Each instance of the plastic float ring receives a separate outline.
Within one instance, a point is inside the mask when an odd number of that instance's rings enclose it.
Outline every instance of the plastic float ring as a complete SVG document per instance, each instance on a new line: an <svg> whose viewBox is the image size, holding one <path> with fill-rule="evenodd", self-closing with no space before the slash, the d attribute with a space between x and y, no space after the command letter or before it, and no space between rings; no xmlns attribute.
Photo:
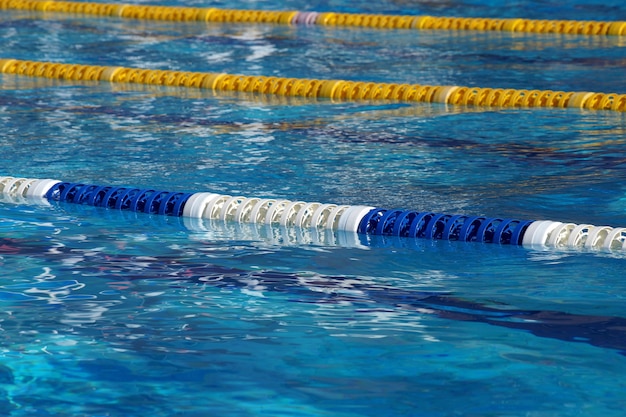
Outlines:
<svg viewBox="0 0 626 417"><path fill-rule="evenodd" d="M88 202L88 200L95 189L100 188L96 185L85 185L79 189L74 195L71 202L79 204L82 204L86 198Z"/></svg>
<svg viewBox="0 0 626 417"><path fill-rule="evenodd" d="M111 201L107 203L109 207L117 209L125 209L127 208L126 204L125 206L127 198L132 198L132 196L140 189L123 187L119 187L116 191L111 197Z"/></svg>
<svg viewBox="0 0 626 417"><path fill-rule="evenodd" d="M602 249L607 250L613 250L615 245L613 243L617 242L620 250L626 242L626 228L621 227L619 228L615 228L609 232L606 237L602 246Z"/></svg>
<svg viewBox="0 0 626 417"><path fill-rule="evenodd" d="M28 189L38 180L35 179L24 179L24 181L18 187L16 192L18 196L26 197Z"/></svg>
<svg viewBox="0 0 626 417"><path fill-rule="evenodd" d="M224 202L219 214L219 219L224 221L233 219L232 218L243 201L247 198L243 196L236 196L230 198Z"/></svg>
<svg viewBox="0 0 626 417"><path fill-rule="evenodd" d="M361 233L366 234L371 232L371 230L375 230L378 220L376 217L380 218L387 210L382 208L373 208L363 217L359 223L358 232ZM373 225L369 224L373 221L374 223Z"/></svg>
<svg viewBox="0 0 626 417"><path fill-rule="evenodd" d="M316 209L323 204L315 202L313 203L309 203L300 209L295 219L295 226L300 227L311 227L311 222L312 216Z"/></svg>
<svg viewBox="0 0 626 417"><path fill-rule="evenodd" d="M424 231L427 226L429 221L432 217L437 214L433 212L421 212L423 213L418 213L411 223L408 233L408 237L424 237Z"/></svg>
<svg viewBox="0 0 626 417"><path fill-rule="evenodd" d="M595 93L589 92L575 92L569 99L567 106L569 108L584 108L586 103Z"/></svg>
<svg viewBox="0 0 626 417"><path fill-rule="evenodd" d="M442 233L442 240L451 240L451 238L456 236L458 239L458 235L453 234L457 231L456 229L463 226L464 221L468 218L468 216L462 215L454 215L447 221ZM463 221L459 224L456 222L461 220Z"/></svg>
<svg viewBox="0 0 626 417"><path fill-rule="evenodd" d="M549 234L563 223L546 220L544 221L538 221L534 222L529 226L524 235L522 243L524 246L541 245L546 245Z"/></svg>
<svg viewBox="0 0 626 417"><path fill-rule="evenodd" d="M158 213L158 209L160 206L160 201L162 201L163 197L169 195L169 193L165 191L155 191L145 200L143 207L143 212L148 214L153 213ZM156 210L153 210L153 206L156 201L159 205Z"/></svg>
<svg viewBox="0 0 626 417"><path fill-rule="evenodd" d="M296 201L288 204L284 209L280 218L280 225L285 226L294 226L295 220L299 212L306 204L304 201Z"/></svg>
<svg viewBox="0 0 626 417"><path fill-rule="evenodd" d="M437 214L432 216L426 227L425 232L425 238L430 239L436 239L439 233L443 231L441 224L445 227L446 222L453 216L445 214Z"/></svg>
<svg viewBox="0 0 626 417"><path fill-rule="evenodd" d="M177 202L180 201L181 196L183 193L174 192L170 192L163 196L160 200L157 212L160 215L173 215L172 211L167 209L176 205ZM182 211L178 215L182 215ZM187 195L191 197L191 194Z"/></svg>
<svg viewBox="0 0 626 417"><path fill-rule="evenodd" d="M159 209L164 198L169 196L170 194L169 192L160 190L154 190L145 200L143 203L143 207L141 207L141 211L148 214L154 214L158 213Z"/></svg>
<svg viewBox="0 0 626 417"><path fill-rule="evenodd" d="M2 177L0 177L0 192L2 192L4 194L8 194L8 189L6 189L6 184L14 179L14 177L4 176Z"/></svg>
<svg viewBox="0 0 626 417"><path fill-rule="evenodd" d="M15 190L14 192L15 185L20 183L25 178L17 178L9 177L9 181L5 183L4 190L5 193L11 195L15 195Z"/></svg>
<svg viewBox="0 0 626 417"><path fill-rule="evenodd" d="M32 197L43 198L50 188L51 188L55 185L60 183L60 181L51 179L40 179L32 186L27 190L27 197Z"/></svg>
<svg viewBox="0 0 626 417"><path fill-rule="evenodd" d="M265 216L268 210L268 206L277 201L273 199L262 199L255 204L251 211L249 221L252 223L257 223L261 221L261 219L265 220Z"/></svg>
<svg viewBox="0 0 626 417"><path fill-rule="evenodd" d="M300 20L305 20L305 16L307 12L296 12L293 16L291 22L289 23L293 24L297 24L304 23Z"/></svg>
<svg viewBox="0 0 626 417"><path fill-rule="evenodd" d="M494 232L493 239L493 243L503 243L502 240L503 234L506 233L510 232L510 228L512 223L517 223L518 221L514 219L503 219L498 226Z"/></svg>
<svg viewBox="0 0 626 417"><path fill-rule="evenodd" d="M77 183L72 183L63 190L60 195L60 201L66 201L73 202L73 197L80 189L80 188L85 186L85 184Z"/></svg>
<svg viewBox="0 0 626 417"><path fill-rule="evenodd" d="M336 23L336 13L320 13L317 18L316 20L316 24L325 25L332 25Z"/></svg>
<svg viewBox="0 0 626 417"><path fill-rule="evenodd" d="M508 243L515 245L520 245L525 232L529 226L534 221L519 221L517 227L512 231L511 236L511 241Z"/></svg>
<svg viewBox="0 0 626 417"><path fill-rule="evenodd" d="M218 86L221 81L229 75L225 73L209 73L204 79L201 85L201 88L215 90L219 90Z"/></svg>
<svg viewBox="0 0 626 417"><path fill-rule="evenodd" d="M491 236L491 240L487 239L487 233L490 229L489 228L494 226L494 223L499 224L504 220L500 218L488 218L483 221L481 225L478 229L476 233L476 242L486 242L491 243L493 240L493 235ZM496 231L493 228L492 231Z"/></svg>
<svg viewBox="0 0 626 417"><path fill-rule="evenodd" d="M324 98L335 98L336 91L341 89L341 88L345 82L336 80L326 80L328 81L323 81L321 87L319 91L318 96Z"/></svg>
<svg viewBox="0 0 626 417"><path fill-rule="evenodd" d="M106 193L103 198L100 204L101 207L115 208L115 204L117 200L117 195L122 192L126 190L126 188L120 187L111 187ZM55 188L53 187L51 191Z"/></svg>
<svg viewBox="0 0 626 417"><path fill-rule="evenodd" d="M404 236L412 220L411 216L415 217L417 214L417 212L412 210L404 210L396 219L394 223L394 227L392 231L392 235L397 236Z"/></svg>
<svg viewBox="0 0 626 417"><path fill-rule="evenodd" d="M128 205L130 201L134 198L136 194L140 193L143 190L136 188L127 188L124 192L120 193L115 205L115 209L128 209Z"/></svg>
<svg viewBox="0 0 626 417"><path fill-rule="evenodd" d="M60 194L65 188L66 187L70 185L72 183L64 182L60 182L54 185L46 192L45 197L46 198L50 200L59 200Z"/></svg>
<svg viewBox="0 0 626 417"><path fill-rule="evenodd" d="M626 241L625 239L621 248L622 250L626 250Z"/></svg>
<svg viewBox="0 0 626 417"><path fill-rule="evenodd" d="M126 68L120 67L106 67L103 71L100 76L100 80L103 81L108 81L113 82L115 78L116 75L121 71L125 69Z"/></svg>
<svg viewBox="0 0 626 417"><path fill-rule="evenodd" d="M118 187L106 186L99 186L92 191L89 196L84 199L85 204L92 206L101 207L109 207L105 203L104 199L112 189L116 189Z"/></svg>
<svg viewBox="0 0 626 417"><path fill-rule="evenodd" d="M284 200L276 200L269 205L265 216L264 223L270 225L268 224L278 223L283 212L285 208L292 201L282 199Z"/></svg>
<svg viewBox="0 0 626 417"><path fill-rule="evenodd" d="M577 225L573 223L562 223L550 233L546 245L550 247L558 247L566 245L570 235L572 231Z"/></svg>
<svg viewBox="0 0 626 417"><path fill-rule="evenodd" d="M312 25L316 24L319 13L317 12L309 12L306 16L304 21L303 23L307 25Z"/></svg>
<svg viewBox="0 0 626 417"><path fill-rule="evenodd" d="M449 100L452 95L461 87L458 86L441 86L435 93L432 98L432 102L442 103L445 104L449 104Z"/></svg>
<svg viewBox="0 0 626 417"><path fill-rule="evenodd" d="M258 198L246 198L239 206L236 211L233 220L237 222L249 222L249 216L252 209L255 204L262 200Z"/></svg>
<svg viewBox="0 0 626 417"><path fill-rule="evenodd" d="M24 178L14 178L7 184L6 189L8 190L8 194L14 196L21 196L19 192L19 190L24 183L29 181L28 179Z"/></svg>
<svg viewBox="0 0 626 417"><path fill-rule="evenodd" d="M1 59L0 62L0 72L9 72L9 67L13 64L17 62L16 60L12 59Z"/></svg>
<svg viewBox="0 0 626 417"><path fill-rule="evenodd" d="M177 216L181 216L183 212L184 206L186 202L192 195L191 193L176 193L174 197L175 201L171 211L169 215ZM168 201L168 204L170 204L170 201Z"/></svg>
<svg viewBox="0 0 626 417"><path fill-rule="evenodd" d="M539 227L535 232L533 239L533 244L544 246L546 246L550 236L553 233L555 229L559 228L564 224L561 222L546 222ZM528 229L524 237L525 238L528 234Z"/></svg>
<svg viewBox="0 0 626 417"><path fill-rule="evenodd" d="M183 215L187 217L201 218L206 204L221 195L212 193L211 193L196 193L190 197L185 206L183 210Z"/></svg>
<svg viewBox="0 0 626 417"><path fill-rule="evenodd" d="M320 217L321 224L319 226L325 229L335 230L335 221L340 219L336 216L341 216L341 212L342 214L348 206L342 206L333 204L333 207L326 210L322 213L322 217ZM323 215L326 214L326 216Z"/></svg>
<svg viewBox="0 0 626 417"><path fill-rule="evenodd" d="M420 16L413 18L413 19L410 25L411 30L412 29L429 29L432 27L427 27L430 23L434 21L435 18L434 18L430 16Z"/></svg>
<svg viewBox="0 0 626 417"><path fill-rule="evenodd" d="M143 207L145 204L147 198L155 192L155 190L149 189L143 189L134 196L130 202L129 206L129 210L134 211L143 211Z"/></svg>
<svg viewBox="0 0 626 417"><path fill-rule="evenodd" d="M369 212L375 207L369 206L351 206L342 213L338 223L337 229L346 231L351 232L357 232L361 219Z"/></svg>
<svg viewBox="0 0 626 417"><path fill-rule="evenodd" d="M329 211L338 206L334 204L321 204L315 211L312 216L311 221L311 227L315 227L314 228L322 226L320 223L326 219Z"/></svg>
<svg viewBox="0 0 626 417"><path fill-rule="evenodd" d="M610 23L610 24L607 31L607 34L615 36L626 35L626 22L624 21L618 21Z"/></svg>
<svg viewBox="0 0 626 417"><path fill-rule="evenodd" d="M608 234L613 228L606 226L594 226L589 232L583 248L589 249L593 249L597 247L602 247L603 244Z"/></svg>
<svg viewBox="0 0 626 417"><path fill-rule="evenodd" d="M232 197L229 195L221 195L214 199L211 199L206 205L202 214L202 218L209 219L219 219L219 214L224 203Z"/></svg>
<svg viewBox="0 0 626 417"><path fill-rule="evenodd" d="M582 224L575 227L572 231L567 242L567 246L570 248L575 248L581 246L583 246L590 231L593 225L586 224Z"/></svg>
<svg viewBox="0 0 626 417"><path fill-rule="evenodd" d="M18 196L25 197L27 193L27 190L38 180L34 179L28 179L24 178L17 188L16 193Z"/></svg>
<svg viewBox="0 0 626 417"><path fill-rule="evenodd" d="M326 223L325 228L328 229L337 230L337 224L339 220L341 215L349 206L345 205L337 205L329 212L326 219Z"/></svg>
<svg viewBox="0 0 626 417"><path fill-rule="evenodd" d="M483 217L477 216L475 217L468 217L459 232L459 240L461 241L468 242L476 236L476 233L482 223L487 218ZM478 221L478 225L476 224Z"/></svg>
<svg viewBox="0 0 626 417"><path fill-rule="evenodd" d="M392 210L387 210L385 214L381 217L377 224L376 228L373 233L377 235L383 235L387 226L387 222L391 221L395 222L397 216L404 211L400 209L390 209Z"/></svg>

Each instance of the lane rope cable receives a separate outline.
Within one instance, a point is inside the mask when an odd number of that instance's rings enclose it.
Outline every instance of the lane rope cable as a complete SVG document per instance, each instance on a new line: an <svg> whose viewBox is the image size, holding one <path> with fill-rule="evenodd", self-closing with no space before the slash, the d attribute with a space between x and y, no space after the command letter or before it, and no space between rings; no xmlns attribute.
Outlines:
<svg viewBox="0 0 626 417"><path fill-rule="evenodd" d="M100 3L43 0L0 0L0 8L49 12L55 12L149 20L190 21L309 25L364 27L382 29L447 30L498 31L582 35L604 35L615 36L626 35L626 21L595 21L549 20L514 18L508 19L422 16L317 12L247 10L208 8Z"/></svg>
<svg viewBox="0 0 626 417"><path fill-rule="evenodd" d="M626 251L626 227L599 226L544 220L535 221L482 216L458 215L401 209L388 209L370 206L326 204L287 200L225 195L207 192L190 193L66 182L49 179L32 179L6 176L0 178L0 195L19 203L33 201L56 201L150 214L284 227L339 231L355 234L389 236L412 239L426 239L518 245L529 247L615 251Z"/></svg>
<svg viewBox="0 0 626 417"><path fill-rule="evenodd" d="M626 111L626 94L590 92L571 92L544 90L511 89L456 86L434 86L415 84L380 83L339 80L328 80L240 75L223 73L210 73L147 69L112 66L100 66L8 59L0 59L0 73L78 81L107 81L113 83L130 83L178 87L202 88L217 91L231 91L312 98L327 98L344 101L365 100L391 100L408 102L441 103L453 105L491 107L513 107L572 108L615 111L622 112Z"/></svg>

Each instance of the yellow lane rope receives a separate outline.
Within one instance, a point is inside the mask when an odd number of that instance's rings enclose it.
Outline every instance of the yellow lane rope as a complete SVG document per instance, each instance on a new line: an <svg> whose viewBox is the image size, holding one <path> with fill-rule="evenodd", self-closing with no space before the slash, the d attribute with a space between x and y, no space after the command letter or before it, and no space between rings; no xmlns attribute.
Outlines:
<svg viewBox="0 0 626 417"><path fill-rule="evenodd" d="M605 21L542 20L517 18L507 19L448 17L364 14L326 12L328 13L288 11L273 11L183 7L96 3L47 0L0 0L0 9L13 9L70 13L140 19L182 21L199 21L245 23L298 24L313 24L331 26L355 26L386 29L451 30L500 31L590 35L626 35L626 21Z"/></svg>
<svg viewBox="0 0 626 417"><path fill-rule="evenodd" d="M327 98L339 100L391 100L411 102L440 103L455 105L502 107L580 108L597 110L626 111L626 94L583 92L574 92L467 87L461 86L436 86L365 82L338 80L325 80L241 75L221 73L208 73L70 64L9 59L0 59L0 73L69 80L96 81L107 81L115 83L131 83L166 86L201 88L222 91L233 91L288 96L318 98Z"/></svg>

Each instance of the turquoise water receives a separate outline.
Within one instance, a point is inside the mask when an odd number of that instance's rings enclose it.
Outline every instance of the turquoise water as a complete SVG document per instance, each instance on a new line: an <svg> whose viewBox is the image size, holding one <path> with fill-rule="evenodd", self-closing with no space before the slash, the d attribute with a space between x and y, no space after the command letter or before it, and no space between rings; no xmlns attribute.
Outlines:
<svg viewBox="0 0 626 417"><path fill-rule="evenodd" d="M0 414L14 416L206 416L621 416L625 407L626 361L624 258L621 253L539 250L486 244L366 237L350 241L341 235L154 216L58 203L36 205L4 199L0 210ZM0 175L228 194L496 216L626 226L625 127L623 114L570 110L488 109L401 103L347 103L99 83L73 83L0 74ZM189 24L82 18L3 11L0 16L1 58L7 58L298 77L501 87L625 92L623 38L559 36ZM624 11L621 2L509 2L506 6L477 2L388 2L377 4L312 2L306 9L417 14L613 19ZM294 3L229 3L227 7L305 9Z"/></svg>

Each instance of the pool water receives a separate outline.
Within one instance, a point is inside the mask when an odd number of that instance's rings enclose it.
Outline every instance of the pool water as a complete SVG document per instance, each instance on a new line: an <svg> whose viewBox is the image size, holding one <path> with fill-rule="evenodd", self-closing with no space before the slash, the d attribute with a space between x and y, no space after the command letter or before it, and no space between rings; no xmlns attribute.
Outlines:
<svg viewBox="0 0 626 417"><path fill-rule="evenodd" d="M462 416L622 416L626 403L626 320L623 252L542 249L486 244L376 237L347 238L340 234L139 214L54 202L38 204L2 197L0 211L0 414L10 416ZM0 175L195 192L208 191L226 194L494 216L626 226L626 124L622 113L556 109L498 109L384 102L341 102L118 84L58 81L0 74ZM439 31L424 32L312 27L147 22L1 10L0 17L1 58L312 78L624 93L624 38ZM410 2L273 2L185 3L189 6L448 15L614 20L625 13L623 2L535 2L526 0L506 3L484 1Z"/></svg>

